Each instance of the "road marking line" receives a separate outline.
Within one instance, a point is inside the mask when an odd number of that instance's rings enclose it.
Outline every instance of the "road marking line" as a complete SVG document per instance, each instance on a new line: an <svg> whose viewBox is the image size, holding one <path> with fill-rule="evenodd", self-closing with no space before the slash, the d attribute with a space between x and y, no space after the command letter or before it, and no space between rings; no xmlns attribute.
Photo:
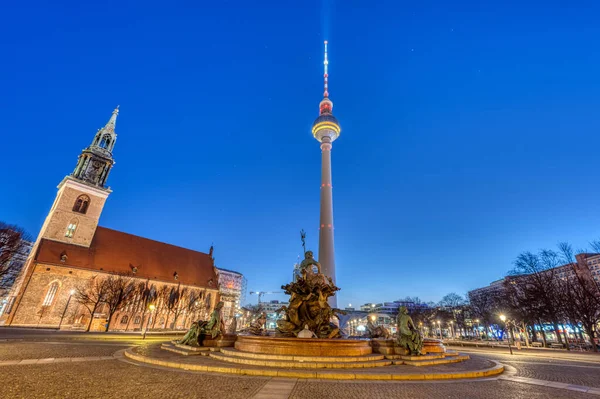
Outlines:
<svg viewBox="0 0 600 399"><path fill-rule="evenodd" d="M600 389L592 387L583 386L564 383L550 381L530 378L507 375L503 375L498 377L499 380L503 380L534 385L540 385L554 388L593 394L600 395Z"/></svg>
<svg viewBox="0 0 600 399"><path fill-rule="evenodd" d="M92 361L111 360L115 358L111 356L104 356L102 357L87 357L69 358L71 357L63 358L54 358L32 359L20 359L16 360L0 361L0 366L28 365L35 364L43 364L43 365L56 363L73 362L87 362Z"/></svg>

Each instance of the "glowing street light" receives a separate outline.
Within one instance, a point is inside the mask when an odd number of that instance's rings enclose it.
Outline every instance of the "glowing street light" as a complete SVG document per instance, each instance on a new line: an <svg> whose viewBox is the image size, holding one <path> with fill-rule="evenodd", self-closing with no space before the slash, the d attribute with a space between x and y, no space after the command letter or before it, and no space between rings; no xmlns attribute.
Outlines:
<svg viewBox="0 0 600 399"><path fill-rule="evenodd" d="M508 328L509 322L504 314L502 314L498 317L500 317L501 321L505 323L505 329L508 335ZM511 356L513 353L510 340L510 335L506 338L508 338L508 345Z"/></svg>

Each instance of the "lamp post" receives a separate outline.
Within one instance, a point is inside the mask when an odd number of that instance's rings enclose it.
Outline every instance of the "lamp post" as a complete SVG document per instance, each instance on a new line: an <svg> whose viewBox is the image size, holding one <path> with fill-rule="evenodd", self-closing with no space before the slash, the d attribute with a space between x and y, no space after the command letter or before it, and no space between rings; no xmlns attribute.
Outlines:
<svg viewBox="0 0 600 399"><path fill-rule="evenodd" d="M477 319L475 320L476 326L477 335L478 339L481 339L481 337L479 329L479 319Z"/></svg>
<svg viewBox="0 0 600 399"><path fill-rule="evenodd" d="M455 337L455 336L453 328L453 321L450 321L449 324L450 334L453 340Z"/></svg>
<svg viewBox="0 0 600 399"><path fill-rule="evenodd" d="M150 304L149 306L150 314L148 322L146 323L146 327L144 330L144 331L142 339L145 339L149 324L150 324L152 320L153 312L155 309L156 308L154 304Z"/></svg>
<svg viewBox="0 0 600 399"><path fill-rule="evenodd" d="M508 328L509 322L504 314L503 313L500 317L501 321L505 323L505 329L507 332L508 335ZM508 343L510 354L513 355L512 349L510 341L510 334L508 337Z"/></svg>
<svg viewBox="0 0 600 399"><path fill-rule="evenodd" d="M444 340L443 339L441 328L441 324L439 320L437 320L438 328L439 330L440 340Z"/></svg>
<svg viewBox="0 0 600 399"><path fill-rule="evenodd" d="M58 327L58 330L60 330L64 317L68 309L68 308L71 298L75 292L74 288L73 290L72 288L69 293L70 294L67 301L66 305L62 314L61 317Z"/></svg>

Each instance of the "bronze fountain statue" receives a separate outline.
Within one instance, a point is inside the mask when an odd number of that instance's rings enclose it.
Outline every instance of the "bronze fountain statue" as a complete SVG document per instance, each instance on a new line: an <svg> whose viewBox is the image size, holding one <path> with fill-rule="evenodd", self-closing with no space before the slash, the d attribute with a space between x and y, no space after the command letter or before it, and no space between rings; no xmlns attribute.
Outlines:
<svg viewBox="0 0 600 399"><path fill-rule="evenodd" d="M209 320L205 321L200 320L193 323L189 330L179 342L180 344L192 346L201 346L203 341L208 334L213 339L225 334L225 325L221 313L224 303L220 300L213 311Z"/></svg>
<svg viewBox="0 0 600 399"><path fill-rule="evenodd" d="M409 351L411 355L421 355L423 346L423 338L421 334L414 324L412 319L408 313L408 309L404 306L401 306L399 310L397 321L398 330L397 337L397 344Z"/></svg>
<svg viewBox="0 0 600 399"><path fill-rule="evenodd" d="M374 325L372 321L370 319L367 323L366 327L366 331L364 335L366 337L374 339L375 338L379 338L388 339L392 337L392 336L388 329L382 326L378 326Z"/></svg>
<svg viewBox="0 0 600 399"><path fill-rule="evenodd" d="M266 335L265 325L267 318L267 312L261 311L254 319L247 328L243 329L241 332L247 333L253 335Z"/></svg>
<svg viewBox="0 0 600 399"><path fill-rule="evenodd" d="M334 285L331 278L321 273L321 265L313 257L312 251L305 251L305 257L300 266L300 275L292 283L282 286L286 294L290 295L289 305L281 307L277 312L285 312L285 317L277 322L277 336L292 337L297 336L305 327L319 338L336 338L341 336L340 329L331 320L339 314L346 314L338 309L332 309L326 300L340 289Z"/></svg>

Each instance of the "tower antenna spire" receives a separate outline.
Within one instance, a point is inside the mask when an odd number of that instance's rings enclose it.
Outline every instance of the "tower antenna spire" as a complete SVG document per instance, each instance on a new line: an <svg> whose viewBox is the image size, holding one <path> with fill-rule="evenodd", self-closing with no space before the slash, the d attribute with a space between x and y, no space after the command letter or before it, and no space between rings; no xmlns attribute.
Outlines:
<svg viewBox="0 0 600 399"><path fill-rule="evenodd" d="M328 53L327 46L328 42L326 39L324 42L324 98L328 98L329 95L328 90Z"/></svg>

